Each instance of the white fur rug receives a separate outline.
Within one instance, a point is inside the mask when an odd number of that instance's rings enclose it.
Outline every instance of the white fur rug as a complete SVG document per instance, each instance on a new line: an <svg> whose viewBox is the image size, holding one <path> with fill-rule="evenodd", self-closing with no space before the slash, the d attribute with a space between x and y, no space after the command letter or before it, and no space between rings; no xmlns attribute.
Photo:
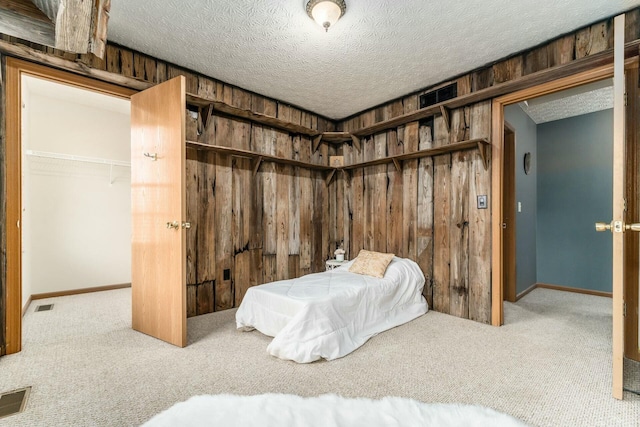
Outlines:
<svg viewBox="0 0 640 427"><path fill-rule="evenodd" d="M380 400L361 399L349 399L330 394L307 398L294 395L276 394L265 394L256 396L210 395L196 396L182 402L155 416L143 426L148 427L181 426L222 426L265 427L274 426L335 427L344 426L391 427L395 426L498 427L522 427L527 425L514 418L485 407L453 404L427 404L405 398L387 397Z"/></svg>

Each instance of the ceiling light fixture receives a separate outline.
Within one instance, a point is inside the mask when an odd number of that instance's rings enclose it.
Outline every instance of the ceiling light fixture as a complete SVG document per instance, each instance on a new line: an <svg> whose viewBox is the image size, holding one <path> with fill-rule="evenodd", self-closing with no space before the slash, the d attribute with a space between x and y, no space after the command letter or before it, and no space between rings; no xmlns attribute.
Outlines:
<svg viewBox="0 0 640 427"><path fill-rule="evenodd" d="M327 31L331 25L332 26L343 16L346 11L346 4L344 0L309 0L306 5L306 10L308 15Z"/></svg>

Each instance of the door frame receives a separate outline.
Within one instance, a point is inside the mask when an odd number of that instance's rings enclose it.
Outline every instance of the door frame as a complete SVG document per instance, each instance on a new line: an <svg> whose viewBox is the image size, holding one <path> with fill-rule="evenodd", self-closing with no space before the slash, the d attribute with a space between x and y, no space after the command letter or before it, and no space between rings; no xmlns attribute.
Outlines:
<svg viewBox="0 0 640 427"><path fill-rule="evenodd" d="M515 172L516 164L515 160L516 156L516 132L515 128L505 121L503 131L504 144L503 145L503 192L503 209L501 223L503 230L504 257L503 262L503 290L502 301L516 302L517 296L516 273L516 209L515 205L516 201L516 176ZM505 220L505 215L508 213L509 220Z"/></svg>
<svg viewBox="0 0 640 427"><path fill-rule="evenodd" d="M5 350L7 355L21 351L22 337L22 233L20 228L22 204L21 198L22 192L21 168L22 150L22 133L21 129L22 117L22 76L27 75L112 96L128 99L136 90L101 81L11 57L6 57L5 88L5 144L6 208L5 216L6 238L6 294L5 321Z"/></svg>
<svg viewBox="0 0 640 427"><path fill-rule="evenodd" d="M504 106L523 101L527 99L552 93L604 79L613 77L613 63L590 70L518 91L493 99L492 104L492 160L491 164L492 178L491 191L493 195L492 200L492 262L492 271L497 273L492 275L491 288L492 292L491 317L491 325L500 326L504 323L503 282L504 239L502 225L502 208L504 193L503 171L504 151ZM637 57L627 61L627 63L637 61Z"/></svg>
<svg viewBox="0 0 640 427"><path fill-rule="evenodd" d="M630 359L640 361L639 325L638 321L639 293L639 286L630 285L639 283L640 237L639 233L627 232L624 234L625 270L625 283L631 284L625 287L624 301L627 308L624 320L624 356ZM640 201L638 197L640 190L640 178L635 171L640 170L640 150L630 148L637 147L640 142L638 121L640 117L640 102L632 102L626 106L626 161L626 194L627 208L623 219L626 224L640 222ZM640 88L638 82L640 75L639 63L627 67L627 72L625 76L626 83L626 92L629 99L640 99Z"/></svg>
<svg viewBox="0 0 640 427"><path fill-rule="evenodd" d="M504 306L502 298L503 286L503 271L504 243L501 222L502 205L504 187L502 166L504 149L504 106L522 101L534 97L540 96L607 78L614 78L614 63L547 83L519 91L494 99L492 105L492 132L493 136L492 147L492 192L494 196L492 202L492 271L498 272L492 276L492 325L499 326L504 323ZM617 373L621 367L624 350L624 334L622 309L624 294L627 287L637 285L625 283L624 288L617 291L614 285L613 300L613 360L614 366L613 389L613 396L618 399L622 399L622 378ZM638 66L638 56L622 61L625 69ZM628 158L624 166L628 168Z"/></svg>

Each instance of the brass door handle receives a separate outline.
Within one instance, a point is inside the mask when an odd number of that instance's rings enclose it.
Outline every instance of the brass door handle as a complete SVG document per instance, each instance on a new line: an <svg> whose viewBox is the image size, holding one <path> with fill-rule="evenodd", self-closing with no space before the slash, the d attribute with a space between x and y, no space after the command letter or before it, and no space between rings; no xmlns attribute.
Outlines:
<svg viewBox="0 0 640 427"><path fill-rule="evenodd" d="M191 226L190 222L183 222L182 224L182 228L186 229L190 229L191 227Z"/></svg>
<svg viewBox="0 0 640 427"><path fill-rule="evenodd" d="M633 223L631 224L627 224L625 225L625 229L633 231L640 232L640 223Z"/></svg>
<svg viewBox="0 0 640 427"><path fill-rule="evenodd" d="M601 232L601 231L610 230L614 232L621 233L625 230L629 230L633 231L640 232L640 223L625 224L621 221L612 221L610 224L599 222L595 224L596 231Z"/></svg>
<svg viewBox="0 0 640 427"><path fill-rule="evenodd" d="M173 221L171 222L167 222L166 225L167 229L176 229L176 230L180 228L180 225L178 221Z"/></svg>

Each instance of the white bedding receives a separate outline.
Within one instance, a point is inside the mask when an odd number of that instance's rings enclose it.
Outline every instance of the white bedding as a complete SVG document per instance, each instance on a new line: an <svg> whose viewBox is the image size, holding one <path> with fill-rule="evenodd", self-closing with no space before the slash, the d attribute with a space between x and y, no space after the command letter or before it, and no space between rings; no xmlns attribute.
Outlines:
<svg viewBox="0 0 640 427"><path fill-rule="evenodd" d="M299 278L274 282L249 288L236 314L237 328L244 330L256 329L266 335L275 337L266 349L273 356L306 364L322 358L331 360L345 356L364 344L368 339L379 333L412 320L426 313L429 308L422 294L425 278L417 264L411 260L396 257L391 261L383 279L351 273L347 270L353 261L333 270L304 276Z"/></svg>

